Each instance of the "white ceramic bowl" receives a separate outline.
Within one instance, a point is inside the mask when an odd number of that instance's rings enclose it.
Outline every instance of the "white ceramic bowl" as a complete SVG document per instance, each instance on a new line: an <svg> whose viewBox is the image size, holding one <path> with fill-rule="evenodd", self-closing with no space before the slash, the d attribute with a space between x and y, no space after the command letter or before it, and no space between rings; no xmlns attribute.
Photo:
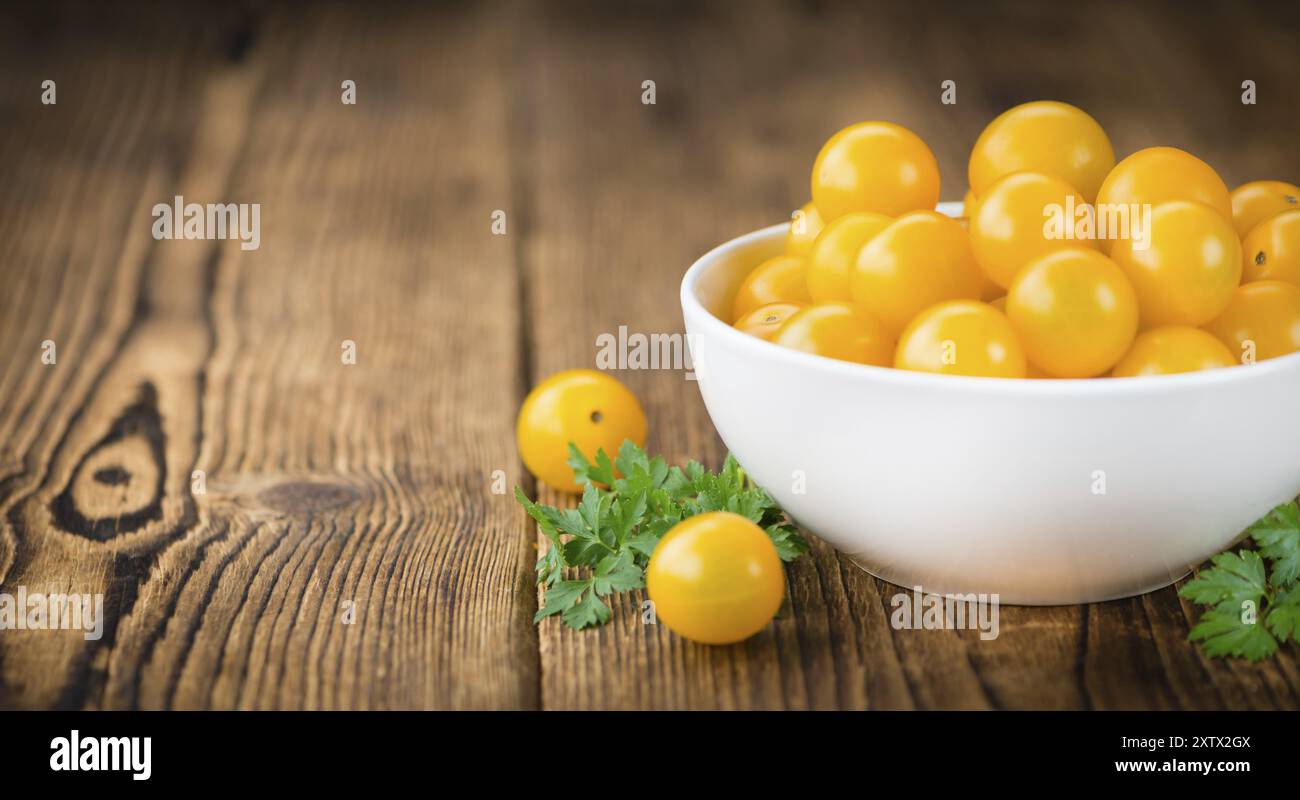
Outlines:
<svg viewBox="0 0 1300 800"><path fill-rule="evenodd" d="M783 223L726 242L700 258L684 276L680 295L699 389L720 436L750 474L803 526L844 552L869 572L896 584L941 594L997 593L1001 603L1066 605L1135 595L1167 585L1234 540L1255 519L1300 492L1300 354L1228 369L1164 377L1078 380L1020 380L942 376L853 364L786 349L740 332L714 315L729 306L739 281L759 262L781 251L786 227ZM939 211L954 215L960 204L941 204Z"/></svg>

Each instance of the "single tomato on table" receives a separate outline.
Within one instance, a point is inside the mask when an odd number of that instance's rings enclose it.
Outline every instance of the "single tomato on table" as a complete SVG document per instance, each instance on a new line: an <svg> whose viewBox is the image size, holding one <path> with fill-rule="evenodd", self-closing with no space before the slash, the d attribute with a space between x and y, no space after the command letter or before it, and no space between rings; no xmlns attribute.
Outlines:
<svg viewBox="0 0 1300 800"><path fill-rule="evenodd" d="M728 644L742 641L764 628L778 611L784 596L784 575L780 558L767 532L747 518L730 512L711 512L688 517L669 530L652 553L646 572L646 588L657 618L679 635L704 644Z"/></svg>
<svg viewBox="0 0 1300 800"><path fill-rule="evenodd" d="M578 369L554 374L536 386L526 397L518 415L516 430L519 453L529 472L554 489L566 492L580 492L583 488L573 480L573 469L567 463L570 441L589 459L600 449L613 456L626 438L639 446L644 446L647 429L646 415L634 394L621 381L596 370Z"/></svg>

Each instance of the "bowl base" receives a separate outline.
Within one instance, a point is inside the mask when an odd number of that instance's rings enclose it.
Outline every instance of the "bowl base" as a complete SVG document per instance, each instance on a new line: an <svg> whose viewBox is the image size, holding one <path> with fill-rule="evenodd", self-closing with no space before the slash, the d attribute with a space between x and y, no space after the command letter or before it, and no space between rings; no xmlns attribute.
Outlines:
<svg viewBox="0 0 1300 800"><path fill-rule="evenodd" d="M1011 593L999 593L998 605L1029 606L1058 606L1091 604L1140 596L1170 586L1191 573L1191 567L1131 591L1059 600L1044 600ZM871 567L858 558L846 555L847 559L861 570L879 579L911 593L917 585L925 585L924 581L908 580L906 576ZM937 589L924 589L923 594L950 595L981 594L970 590L963 591L959 588L941 587ZM982 594L993 594L991 591Z"/></svg>

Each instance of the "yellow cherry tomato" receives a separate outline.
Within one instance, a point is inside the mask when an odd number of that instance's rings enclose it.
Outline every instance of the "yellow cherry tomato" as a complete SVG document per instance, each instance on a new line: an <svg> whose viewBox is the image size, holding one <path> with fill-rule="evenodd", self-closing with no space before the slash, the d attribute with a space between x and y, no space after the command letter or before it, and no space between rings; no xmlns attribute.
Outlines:
<svg viewBox="0 0 1300 800"><path fill-rule="evenodd" d="M1026 359L1026 373L1024 377L1031 379L1049 379L1053 377L1044 372ZM1004 295L987 302L991 306L1006 315L1006 303L1007 297Z"/></svg>
<svg viewBox="0 0 1300 800"><path fill-rule="evenodd" d="M1034 379L1047 379L1053 377L1047 374L1026 359L1025 378ZM1005 315L1006 296L1004 296L987 303ZM1023 354L1023 345L1021 348Z"/></svg>
<svg viewBox="0 0 1300 800"><path fill-rule="evenodd" d="M1089 249L1066 249L1049 254L1024 267L1013 282L1007 297L1008 315L1030 362L1052 377L1063 378L1085 378L1101 375L1114 366L1130 347L1138 327L1137 297L1124 272L1106 256Z"/></svg>
<svg viewBox="0 0 1300 800"><path fill-rule="evenodd" d="M862 310L846 303L826 303L807 307L791 316L770 339L775 344L835 359L879 366L889 366L893 356L893 338L881 323Z"/></svg>
<svg viewBox="0 0 1300 800"><path fill-rule="evenodd" d="M904 330L896 351L894 366L900 369L954 375L1017 378L1026 377L1026 361L1024 352L1012 326L1004 314L990 305L972 300L955 300L940 303L922 312Z"/></svg>
<svg viewBox="0 0 1300 800"><path fill-rule="evenodd" d="M552 488L567 492L581 492L581 487L573 480L573 471L567 464L569 442L590 459L600 448L613 457L625 439L644 447L647 428L646 415L634 394L622 383L608 374L589 369L579 369L556 373L536 386L525 399L518 415L516 430L519 453L525 465L532 474Z"/></svg>
<svg viewBox="0 0 1300 800"><path fill-rule="evenodd" d="M1243 268L1243 281L1280 280L1300 286L1300 209L1280 212L1255 226L1242 242Z"/></svg>
<svg viewBox="0 0 1300 800"><path fill-rule="evenodd" d="M974 145L969 162L969 180L971 189L981 201L994 182L1011 172L1029 171L1055 176L1077 189L1088 202L1092 202L1107 174L1115 165L1114 150L1102 127L1087 113L1069 104L1052 101L1037 101L1014 107L993 120L983 131Z"/></svg>
<svg viewBox="0 0 1300 800"><path fill-rule="evenodd" d="M1243 184L1232 191L1230 195L1233 222L1239 236L1244 239L1259 223L1283 211L1300 208L1300 187L1286 182L1269 180L1261 180Z"/></svg>
<svg viewBox="0 0 1300 800"><path fill-rule="evenodd" d="M929 147L912 131L889 122L863 122L845 128L830 138L818 154L812 171L811 188L813 201L827 223L851 212L873 212L895 217L910 211L934 208L940 197L940 179L937 161Z"/></svg>
<svg viewBox="0 0 1300 800"><path fill-rule="evenodd" d="M974 216L976 204L976 197L973 191L968 189L963 198L962 209L962 218L970 218Z"/></svg>
<svg viewBox="0 0 1300 800"><path fill-rule="evenodd" d="M941 301L952 299L977 299L982 293L983 279L971 250L969 235L957 221L931 211L918 211L901 216L870 240L860 251L850 278L850 291L856 304L878 319L893 333L898 333L922 310Z"/></svg>
<svg viewBox="0 0 1300 800"><path fill-rule="evenodd" d="M1300 351L1300 288L1282 281L1269 280L1244 284L1237 289L1224 312L1204 328L1216 336L1234 355L1245 363L1264 360Z"/></svg>
<svg viewBox="0 0 1300 800"><path fill-rule="evenodd" d="M979 295L979 299L984 302L989 302L997 298L1005 295L1005 288L997 285L985 274L981 270L981 287ZM957 221L969 236L970 230L970 219L968 216L957 217Z"/></svg>
<svg viewBox="0 0 1300 800"><path fill-rule="evenodd" d="M808 291L813 301L818 303L851 300L849 277L859 252L866 242L890 224L892 220L886 216L869 212L855 212L840 217L825 227L814 242L808 255L807 272Z"/></svg>
<svg viewBox="0 0 1300 800"><path fill-rule="evenodd" d="M1117 213L1119 207L1152 206L1178 200L1195 201L1206 204L1228 219L1232 219L1232 205L1227 187L1212 167L1189 153L1176 148L1163 146L1143 149L1125 158L1108 175L1097 196L1098 218ZM1106 231L1110 250L1114 248L1116 237L1113 231ZM1130 238L1125 232L1119 239Z"/></svg>
<svg viewBox="0 0 1300 800"><path fill-rule="evenodd" d="M793 213L787 234L785 250L787 254L796 255L806 255L811 248L813 243L824 227L824 222L813 203L809 202L800 209Z"/></svg>
<svg viewBox="0 0 1300 800"><path fill-rule="evenodd" d="M1141 239L1127 238L1115 241L1111 257L1125 272L1137 294L1142 325L1147 328L1169 325L1200 326L1215 318L1225 307L1241 280L1241 245L1228 219L1204 203L1174 200L1157 206L1151 211L1149 228Z"/></svg>
<svg viewBox="0 0 1300 800"><path fill-rule="evenodd" d="M1067 247L1097 247L1086 226L1087 218L1075 209L1087 211L1088 207L1082 195L1060 178L1037 173L1021 172L1005 176L994 183L982 197L977 214L970 219L970 240L977 264L993 283L1005 289L1024 265L1048 253Z"/></svg>
<svg viewBox="0 0 1300 800"><path fill-rule="evenodd" d="M782 563L768 534L749 519L730 512L709 512L686 518L670 529L654 550L646 571L646 586L658 620L680 636L705 644L730 644L749 638L767 625L779 609L785 592Z"/></svg>
<svg viewBox="0 0 1300 800"><path fill-rule="evenodd" d="M1115 377L1130 377L1174 374L1234 366L1237 362L1230 351L1215 337L1202 329L1186 326L1167 326L1144 331L1137 336L1128 352L1113 369L1111 374Z"/></svg>
<svg viewBox="0 0 1300 800"><path fill-rule="evenodd" d="M805 304L811 302L807 287L805 258L796 256L780 255L763 262L748 275L741 284L733 301L732 318L735 321L761 306L780 302Z"/></svg>
<svg viewBox="0 0 1300 800"><path fill-rule="evenodd" d="M1034 379L1049 379L1053 377L1044 372L1026 359L1026 371L1025 378ZM986 301L989 305L1006 315L1006 296L1004 295L990 301Z"/></svg>
<svg viewBox="0 0 1300 800"><path fill-rule="evenodd" d="M792 316L806 306L796 303L772 303L758 308L741 317L733 326L739 330L765 340L770 340L779 328Z"/></svg>

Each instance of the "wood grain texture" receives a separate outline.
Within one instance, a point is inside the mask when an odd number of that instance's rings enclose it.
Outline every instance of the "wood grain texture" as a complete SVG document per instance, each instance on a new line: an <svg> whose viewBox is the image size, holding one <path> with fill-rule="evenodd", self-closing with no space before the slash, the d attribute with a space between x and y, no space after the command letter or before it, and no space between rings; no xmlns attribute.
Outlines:
<svg viewBox="0 0 1300 800"><path fill-rule="evenodd" d="M376 16L328 10L304 19L285 14L233 20L221 49L159 43L160 62L126 62L102 88L58 71L62 123L77 139L25 162L42 204L20 190L4 195L20 216L10 233L31 253L6 265L7 283L32 282L61 268L63 295L6 294L10 313L37 304L28 326L6 334L5 452L3 586L57 585L106 594L110 627L99 643L47 632L5 632L0 663L7 703L36 706L268 708L535 707L537 660L526 571L532 557L519 509L489 490L494 469L518 474L509 428L520 391L515 279L509 244L489 233L490 213L508 196L500 74L473 53L503 50L494 28L475 18ZM152 241L149 207L178 193L195 202L259 202L263 208L261 249L242 252L234 242ZM79 218L104 228L79 257L57 252ZM109 112L138 127L136 143L103 137ZM39 115L29 79L6 89L28 118ZM48 337L60 345L57 365L41 367L39 342ZM125 491L111 492L95 476L108 467L125 476ZM119 107L161 76L180 83L157 88L134 108ZM340 82L347 77L361 88L357 106L340 103ZM132 147L153 150L134 171L120 174ZM26 137L55 123L35 120L9 132ZM443 47L427 48L426 25L443 32ZM206 493L192 492L192 471L206 472ZM356 364L342 363L344 341L356 343ZM72 44L46 68L73 61ZM345 603L354 603L355 624L343 624ZM99 209L112 209L116 220L95 223Z"/></svg>
<svg viewBox="0 0 1300 800"><path fill-rule="evenodd" d="M594 366L599 333L681 331L677 287L684 268L713 244L781 219L807 199L807 169L824 138L854 120L886 117L917 130L938 153L948 199L963 195L968 147L997 111L1046 96L1081 104L1103 122L1121 153L1156 142L1189 148L1217 167L1230 184L1261 177L1300 178L1294 46L1300 23L1292 5L1241 8L1228 3L1061 8L1032 3L885 6L775 1L701 4L496 3L441 9L266 6L190 18L183 9L117 12L32 6L0 11L0 581L0 591L104 592L107 626L99 642L56 632L0 631L0 708L1292 708L1300 707L1300 665L1292 653L1262 665L1207 660L1184 640L1195 611L1171 590L1089 607L1001 608L1000 637L982 642L976 632L894 631L888 621L895 587L868 576L821 542L788 569L789 600L771 628L737 647L698 647L642 620L639 592L620 599L608 627L584 632L533 622L536 532L498 483L538 492L514 453L513 416L527 387L559 369ZM650 448L678 464L693 457L716 467L725 455L693 384L681 370L622 371L650 415ZM153 241L149 208L178 194L191 201L261 203L262 247L242 252L236 242ZM1258 81L1260 105L1239 104L1243 79ZM958 81L958 105L939 104L939 83ZM43 79L58 81L58 105L39 105ZM357 81L358 105L339 103L341 80ZM642 81L656 80L657 104L641 104ZM491 214L507 211L507 235L492 235ZM57 364L41 364L43 341L57 343ZM341 363L343 342L356 344L356 364Z"/></svg>

